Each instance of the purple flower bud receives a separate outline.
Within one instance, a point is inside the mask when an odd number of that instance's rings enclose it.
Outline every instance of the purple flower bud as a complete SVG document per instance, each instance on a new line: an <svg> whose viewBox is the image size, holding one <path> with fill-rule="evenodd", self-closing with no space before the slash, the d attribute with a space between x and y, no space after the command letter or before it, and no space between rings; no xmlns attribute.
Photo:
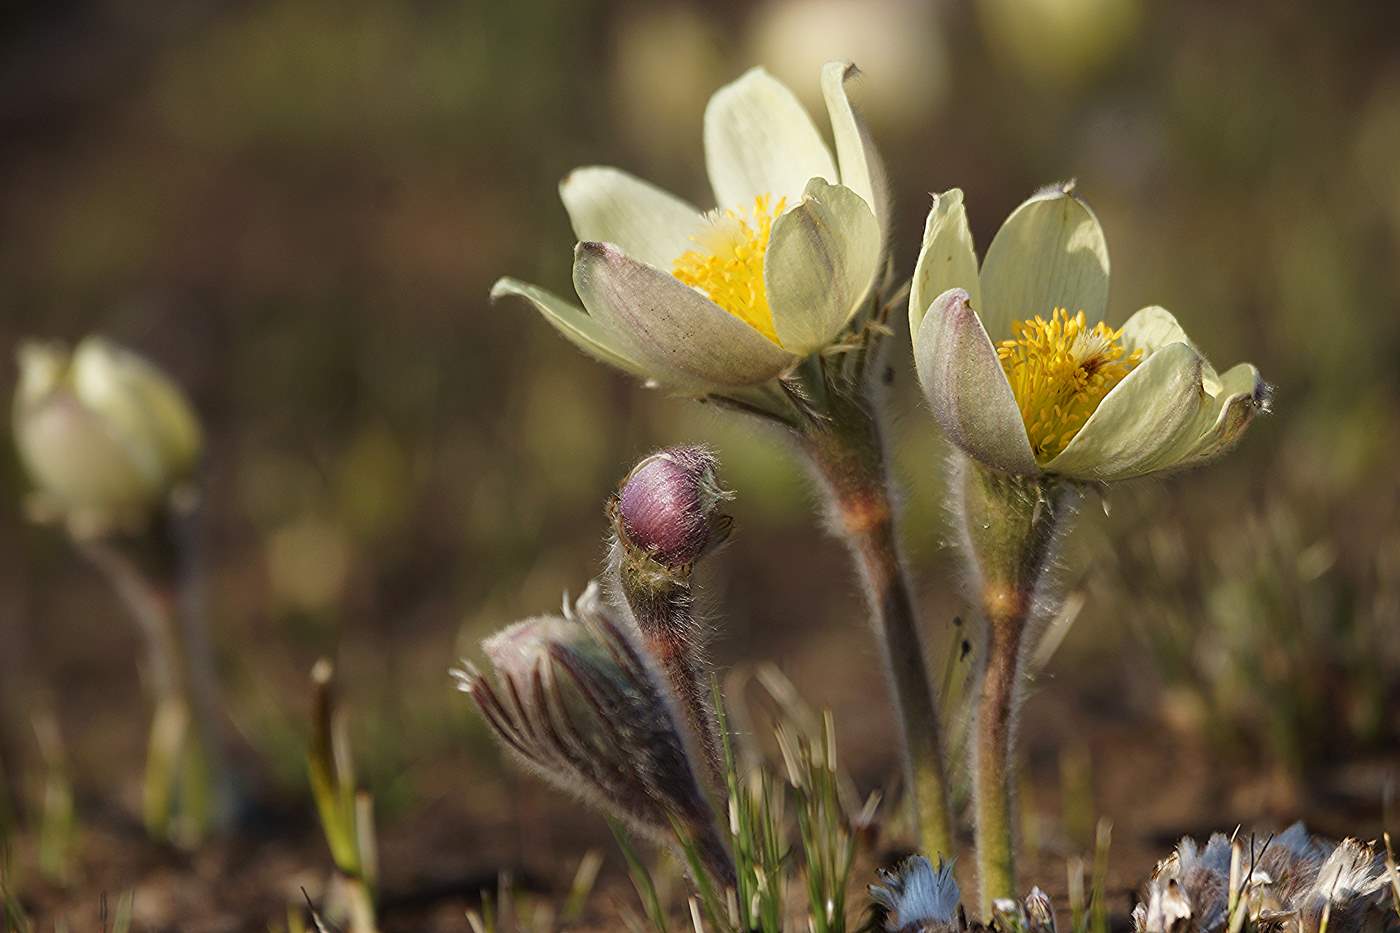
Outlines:
<svg viewBox="0 0 1400 933"><path fill-rule="evenodd" d="M688 567L727 536L729 518L717 513L719 503L733 496L719 485L716 475L717 459L704 447L673 447L649 456L635 467L624 481L615 499L616 531L632 547L642 551L666 568L676 570Z"/></svg>

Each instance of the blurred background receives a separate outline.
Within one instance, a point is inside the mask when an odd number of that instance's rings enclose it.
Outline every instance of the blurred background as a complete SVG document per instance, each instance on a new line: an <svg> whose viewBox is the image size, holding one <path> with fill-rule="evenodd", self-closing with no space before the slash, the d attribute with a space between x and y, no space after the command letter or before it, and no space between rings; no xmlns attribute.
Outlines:
<svg viewBox="0 0 1400 933"><path fill-rule="evenodd" d="M1400 6L1092 0L657 2L614 0L468 0L137 3L73 0L0 9L0 377L12 386L17 341L100 332L158 361L191 392L209 435L202 539L229 718L267 804L263 825L229 848L187 857L140 847L137 817L146 718L134 626L62 536L24 521L25 483L11 446L0 457L0 822L31 826L45 766L33 723L57 724L80 824L67 883L35 880L35 910L95 910L98 893L136 888L148 917L187 918L207 909L266 919L328 864L303 790L309 668L319 655L338 659L363 778L379 804L386 895L405 918L470 891L504 867L548 887L606 830L503 763L446 670L496 627L555 607L602 567L604 497L637 458L663 443L704 441L717 448L736 498L734 543L709 563L708 597L722 669L776 661L810 703L834 708L844 761L862 788L882 787L896 768L878 669L843 553L819 533L805 477L778 439L739 419L647 390L575 352L523 303L489 304L490 283L508 273L568 294L572 235L555 186L577 164L616 164L709 207L699 135L708 94L761 63L806 99L824 128L817 69L827 59L853 59L865 73L854 92L891 170L897 268L911 271L930 191L962 186L979 248L1033 188L1072 176L1106 228L1113 262L1111 321L1150 303L1168 306L1219 368L1249 359L1277 386L1275 415L1258 420L1235 455L1194 474L1120 488L1088 502L1059 577L1077 615L1035 686L1025 725L1027 836L1056 886L1065 857L1089 849L1097 815L1114 821L1113 878L1126 891L1180 833L1307 819L1319 831L1372 837L1381 830L1400 752ZM904 530L935 662L959 643L963 571L941 492L948 455L910 379L906 347L896 354L896 457L908 507Z"/></svg>

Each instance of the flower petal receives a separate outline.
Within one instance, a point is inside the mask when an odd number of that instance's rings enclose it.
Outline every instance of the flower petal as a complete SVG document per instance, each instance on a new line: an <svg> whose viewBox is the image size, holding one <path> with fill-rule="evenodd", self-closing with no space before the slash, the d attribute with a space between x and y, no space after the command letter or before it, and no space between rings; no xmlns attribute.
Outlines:
<svg viewBox="0 0 1400 933"><path fill-rule="evenodd" d="M1164 463L1160 468L1176 470L1203 464L1226 453L1236 445L1256 415L1269 409L1273 389L1262 380L1257 369L1252 364L1240 363L1218 377L1218 387L1198 422L1205 426L1173 462Z"/></svg>
<svg viewBox="0 0 1400 933"><path fill-rule="evenodd" d="M695 207L651 184L615 168L592 166L575 169L560 184L560 197L570 217L578 241L598 241L615 243L631 257L669 271L674 260L693 245L691 238L703 225L703 218Z"/></svg>
<svg viewBox="0 0 1400 933"><path fill-rule="evenodd" d="M864 200L849 188L828 184L820 178L811 179L801 202L775 222L765 258L764 277L775 330L783 347L802 357L822 349L838 334L868 295L880 261L882 237L877 221Z"/></svg>
<svg viewBox="0 0 1400 933"><path fill-rule="evenodd" d="M817 128L793 92L762 69L756 67L712 95L704 117L704 143L708 173L720 208L748 207L759 194L796 203L810 178L819 177L834 183L839 177L830 153Z"/></svg>
<svg viewBox="0 0 1400 933"><path fill-rule="evenodd" d="M1192 436L1201 408L1208 400L1202 388L1204 360L1191 344L1173 341L1150 355L1111 390L1063 451L1044 466L1046 472L1077 479L1105 482L1125 479L1153 471L1164 455Z"/></svg>
<svg viewBox="0 0 1400 933"><path fill-rule="evenodd" d="M911 338L916 337L920 324L933 298L952 288L960 288L968 293L971 305L978 310L982 310L977 260L963 204L963 192L958 188L935 195L926 222L923 241L910 287L909 310Z"/></svg>
<svg viewBox="0 0 1400 933"><path fill-rule="evenodd" d="M840 61L827 63L822 70L821 83L834 137L842 184L864 199L878 221L882 239L889 229L889 192L886 172L866 125L853 108L846 92L846 83L858 75L859 71L854 64Z"/></svg>
<svg viewBox="0 0 1400 933"><path fill-rule="evenodd" d="M914 347L917 375L936 418L952 442L980 462L1009 473L1032 475L1039 473L1017 403L995 350L964 289L951 289L938 296L932 303L917 336Z"/></svg>
<svg viewBox="0 0 1400 933"><path fill-rule="evenodd" d="M701 392L758 384L777 376L797 359L735 316L729 314L703 294L662 271L629 257L613 244L584 242L577 244L573 269L575 286L590 316L604 325L655 380L682 391Z"/></svg>
<svg viewBox="0 0 1400 933"><path fill-rule="evenodd" d="M1146 355L1171 343L1179 342L1194 345L1171 313L1160 306L1147 306L1133 314L1121 327L1123 346L1129 351L1141 348Z"/></svg>
<svg viewBox="0 0 1400 933"><path fill-rule="evenodd" d="M1207 360L1202 359L1201 387L1202 400L1190 430L1152 464L1152 470L1174 470L1200 464L1224 453L1234 446L1255 415L1267 407L1271 389L1260 377L1257 369L1249 364L1240 364L1220 376ZM1130 349L1141 347L1150 352L1175 341L1195 346L1172 315L1163 308L1153 306L1144 308L1132 316L1122 327L1124 344Z"/></svg>
<svg viewBox="0 0 1400 933"><path fill-rule="evenodd" d="M508 296L520 297L532 304L541 315L575 346L593 358L644 379L649 377L645 369L622 348L620 340L601 322L592 318L573 303L547 290L513 278L503 277L494 284L490 293L492 302Z"/></svg>
<svg viewBox="0 0 1400 933"><path fill-rule="evenodd" d="M1102 229L1092 211L1064 185L1042 190L1023 203L1008 218L991 243L982 266L982 318L990 334L997 340L1010 336L1012 322L1039 314L1048 318L1055 307L1064 307L1071 315L1082 309L1090 325L1103 319L1107 303L1109 280L1109 257Z"/></svg>

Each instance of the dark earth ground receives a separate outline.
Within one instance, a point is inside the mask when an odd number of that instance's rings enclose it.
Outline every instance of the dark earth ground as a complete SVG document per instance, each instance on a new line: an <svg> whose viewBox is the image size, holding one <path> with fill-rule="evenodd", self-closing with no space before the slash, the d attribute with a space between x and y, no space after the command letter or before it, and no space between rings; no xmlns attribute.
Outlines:
<svg viewBox="0 0 1400 933"><path fill-rule="evenodd" d="M1287 780L1213 762L1209 754L1161 729L1113 718L1111 705L1069 707L1052 692L1035 702L1025 728L1031 745L1029 790L1040 822L1040 848L1023 878L1049 891L1060 911L1067 913L1065 866L1071 851L1059 818L1059 757L1045 737L1060 723L1072 723L1097 765L1093 782L1098 814L1114 820L1108 888L1113 929L1126 929L1134 889L1181 835L1231 829L1243 816L1265 833L1302 817L1313 831L1335 837L1380 835L1380 803L1396 767L1396 757L1327 762L1302 791ZM381 831L383 931L465 931L464 911L479 904L479 891L494 888L498 871L509 871L521 888L562 904L576 860L591 846L606 853L604 872L578 930L617 930L614 904L636 905L619 856L596 818L524 777L507 777L515 792L473 787L462 776L472 773L469 761L440 763L441 795ZM110 905L132 890L137 930L261 931L285 918L287 904L299 902L302 887L314 898L326 881L329 861L322 839L305 812L268 810L255 816L239 834L190 854L150 843L131 814L84 793L77 803L85 818L74 883L67 890L40 883L35 875L21 900L42 931L63 920L74 930L98 929L103 895ZM902 853L897 840L881 840L875 853L864 853L854 879L858 887L871 879L871 856L886 864ZM20 865L33 865L33 842L25 840L16 853Z"/></svg>

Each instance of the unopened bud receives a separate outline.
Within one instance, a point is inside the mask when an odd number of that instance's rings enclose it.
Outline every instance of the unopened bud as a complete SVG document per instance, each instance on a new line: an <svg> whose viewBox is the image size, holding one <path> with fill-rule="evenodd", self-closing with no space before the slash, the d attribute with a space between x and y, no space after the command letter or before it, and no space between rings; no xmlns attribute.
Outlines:
<svg viewBox="0 0 1400 933"><path fill-rule="evenodd" d="M936 869L926 857L917 855L906 859L893 871L881 869L878 874L882 885L870 885L869 892L874 901L887 911L884 928L889 933L951 933L959 928L960 891L953 873L953 862L940 859Z"/></svg>
<svg viewBox="0 0 1400 933"><path fill-rule="evenodd" d="M13 429L20 457L46 507L71 522L100 525L140 523L173 489L192 475L201 450L201 432L195 413L179 389L167 376L142 358L98 337L88 337L71 352L59 344L26 343L18 351L19 379L13 410Z"/></svg>
<svg viewBox="0 0 1400 933"><path fill-rule="evenodd" d="M679 826L721 884L733 883L733 867L700 783L671 697L663 680L600 598L597 585L592 583L581 598L561 616L536 617L516 624L487 639L482 647L495 671L494 684L469 664L454 672L461 690L471 695L499 740L541 776L569 794L581 794L604 813L662 841Z"/></svg>
<svg viewBox="0 0 1400 933"><path fill-rule="evenodd" d="M728 534L729 518L718 513L719 504L733 495L720 486L716 474L717 461L711 452L702 447L675 447L658 452L640 462L625 479L615 499L615 527L620 538L667 569L679 570L692 564L711 548L721 543Z"/></svg>

